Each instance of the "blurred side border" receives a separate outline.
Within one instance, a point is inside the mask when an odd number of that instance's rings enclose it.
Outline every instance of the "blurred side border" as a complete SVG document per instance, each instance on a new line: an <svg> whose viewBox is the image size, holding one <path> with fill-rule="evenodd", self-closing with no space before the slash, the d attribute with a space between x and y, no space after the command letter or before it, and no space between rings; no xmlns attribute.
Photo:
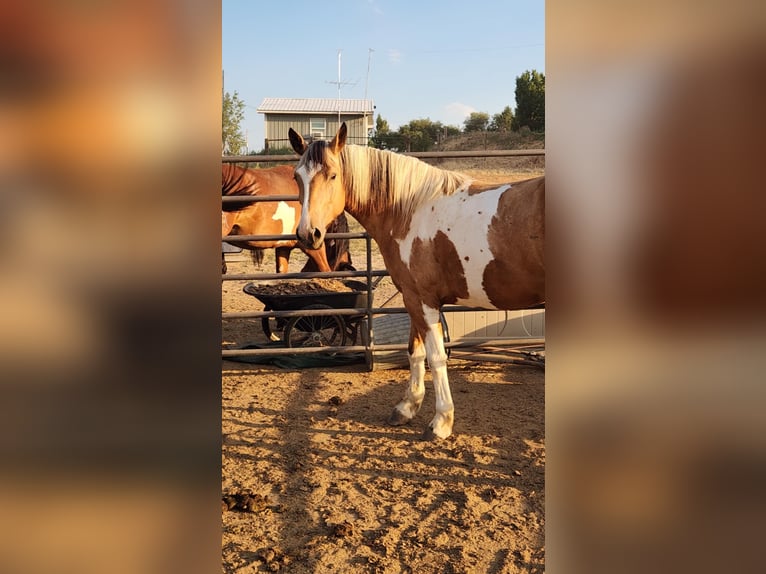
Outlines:
<svg viewBox="0 0 766 574"><path fill-rule="evenodd" d="M4 5L0 19L0 267L0 504L5 508L0 524L0 564L5 572L63 571L207 572L220 569L220 285L216 206L220 149L221 81L220 4L199 1L177 2L139 0L131 2L23 2Z"/></svg>
<svg viewBox="0 0 766 574"><path fill-rule="evenodd" d="M619 2L553 2L546 3L547 96L548 256L546 403L546 572L747 572L760 570L758 533L766 526L764 385L766 328L766 237L761 135L766 124L766 14L757 2Z"/></svg>

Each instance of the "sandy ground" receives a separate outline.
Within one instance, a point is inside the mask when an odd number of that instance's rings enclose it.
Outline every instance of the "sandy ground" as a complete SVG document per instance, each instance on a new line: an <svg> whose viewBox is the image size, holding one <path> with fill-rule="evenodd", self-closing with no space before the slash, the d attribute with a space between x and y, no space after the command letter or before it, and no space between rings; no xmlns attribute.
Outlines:
<svg viewBox="0 0 766 574"><path fill-rule="evenodd" d="M434 401L428 373L426 397L421 411L407 427L390 427L384 422L401 396L409 373L403 369L368 371L365 364L296 370L224 360L222 364L222 572L230 573L282 571L298 574L332 572L367 573L503 573L544 571L544 372L532 367L451 359L448 366L456 413L454 433L449 439L431 443L420 438L433 413ZM266 340L259 319L223 320L223 347L228 347ZM222 283L223 311L260 310L259 300L242 292L243 281ZM397 292L387 278L376 288L375 303L381 304ZM250 261L229 263L230 273L256 272ZM306 258L295 250L290 265L298 270ZM261 270L272 272L269 258Z"/></svg>

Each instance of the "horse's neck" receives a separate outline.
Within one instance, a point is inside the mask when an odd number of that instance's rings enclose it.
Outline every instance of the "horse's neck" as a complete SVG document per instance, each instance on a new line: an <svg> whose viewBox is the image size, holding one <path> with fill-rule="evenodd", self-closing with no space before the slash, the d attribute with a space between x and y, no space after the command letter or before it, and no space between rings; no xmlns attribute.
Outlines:
<svg viewBox="0 0 766 574"><path fill-rule="evenodd" d="M367 232L379 245L392 237L400 237L407 227L409 222L406 222L389 213L373 213L366 210L356 211L347 206L346 211L354 217L364 228Z"/></svg>

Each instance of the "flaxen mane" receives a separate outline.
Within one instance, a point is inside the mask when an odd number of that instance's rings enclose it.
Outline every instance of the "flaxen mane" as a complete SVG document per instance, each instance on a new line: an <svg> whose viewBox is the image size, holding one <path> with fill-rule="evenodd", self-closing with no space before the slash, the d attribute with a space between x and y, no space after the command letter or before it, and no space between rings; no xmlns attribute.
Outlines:
<svg viewBox="0 0 766 574"><path fill-rule="evenodd" d="M388 151L364 146L346 145L341 152L340 158L343 179L348 193L348 207L353 211L368 213L386 211L391 208L404 217L409 217L418 206L442 195L450 195L469 184L471 180L467 175L438 168L417 159ZM328 159L328 144L324 141L317 141L309 145L303 160L306 164L325 165Z"/></svg>
<svg viewBox="0 0 766 574"><path fill-rule="evenodd" d="M391 208L404 217L409 217L418 206L444 195L450 195L469 184L471 180L466 175L437 168L417 159L387 151L364 146L346 145L341 152L341 160L343 168L343 177L348 193L349 209L367 212L380 212Z"/></svg>

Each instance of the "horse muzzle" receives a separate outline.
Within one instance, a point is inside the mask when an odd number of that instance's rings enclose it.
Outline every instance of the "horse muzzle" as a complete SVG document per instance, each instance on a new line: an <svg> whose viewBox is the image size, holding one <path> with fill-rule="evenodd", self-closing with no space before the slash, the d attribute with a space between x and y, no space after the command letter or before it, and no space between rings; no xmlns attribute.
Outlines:
<svg viewBox="0 0 766 574"><path fill-rule="evenodd" d="M319 228L310 228L308 233L302 233L300 228L296 234L298 241L304 246L311 249L317 249L321 248L324 242L325 232Z"/></svg>

